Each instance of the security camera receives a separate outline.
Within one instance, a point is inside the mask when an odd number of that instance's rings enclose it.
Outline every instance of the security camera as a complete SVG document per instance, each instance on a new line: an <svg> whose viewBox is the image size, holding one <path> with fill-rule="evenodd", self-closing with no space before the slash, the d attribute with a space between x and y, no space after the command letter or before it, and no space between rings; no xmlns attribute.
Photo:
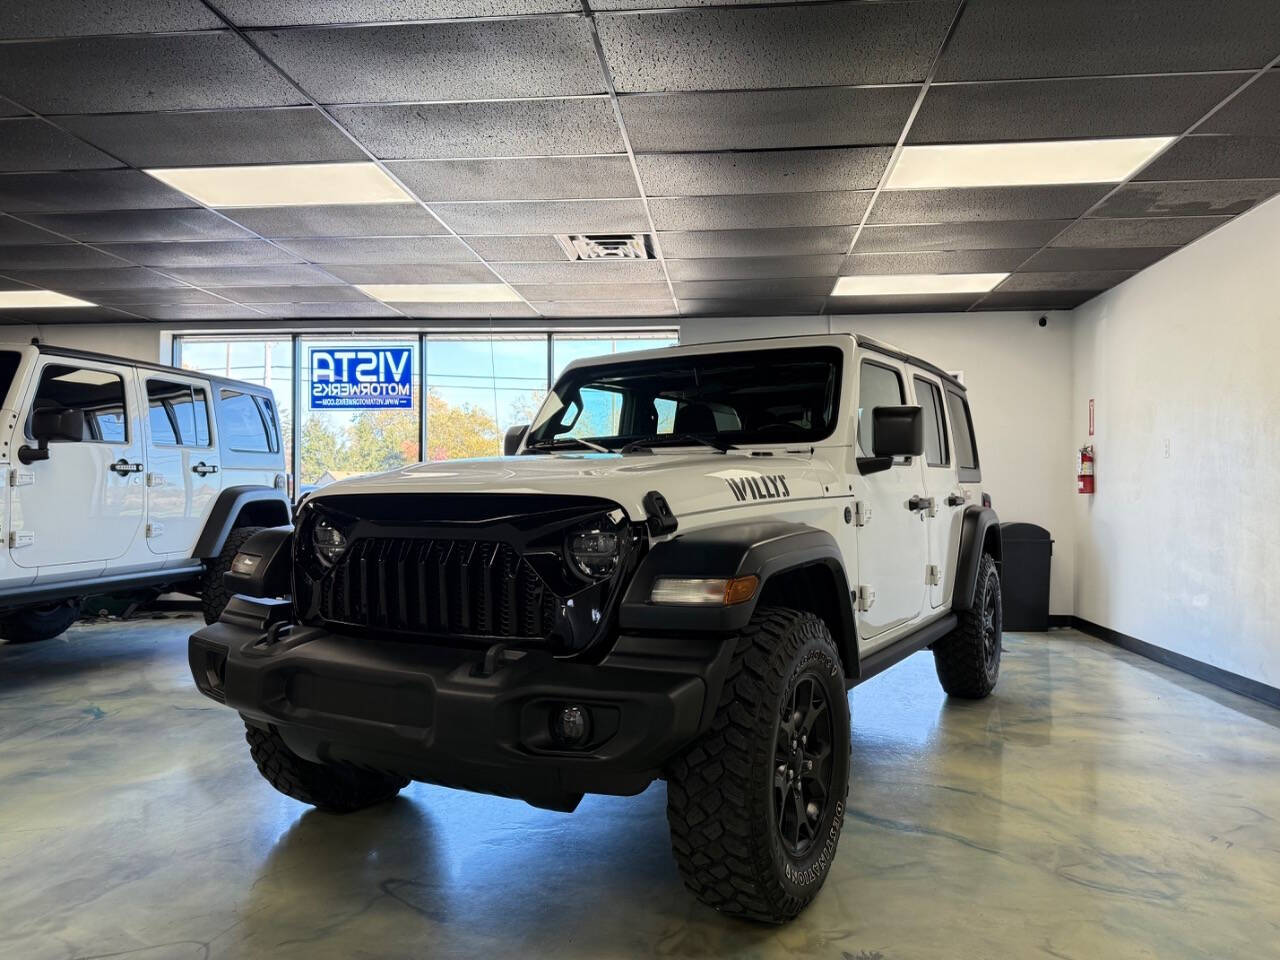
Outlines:
<svg viewBox="0 0 1280 960"><path fill-rule="evenodd" d="M1046 315L1042 315L1038 321L1038 325L1042 328L1047 327L1048 323L1048 319Z"/></svg>

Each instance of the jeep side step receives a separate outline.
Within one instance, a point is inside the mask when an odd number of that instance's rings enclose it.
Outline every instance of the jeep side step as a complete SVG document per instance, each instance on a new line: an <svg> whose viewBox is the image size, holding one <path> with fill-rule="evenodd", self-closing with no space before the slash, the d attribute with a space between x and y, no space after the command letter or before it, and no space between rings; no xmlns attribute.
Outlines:
<svg viewBox="0 0 1280 960"><path fill-rule="evenodd" d="M950 613L945 616L924 626L889 645L871 654L861 661L860 674L854 681L855 685L862 683L940 639L956 628L958 620L954 613Z"/></svg>

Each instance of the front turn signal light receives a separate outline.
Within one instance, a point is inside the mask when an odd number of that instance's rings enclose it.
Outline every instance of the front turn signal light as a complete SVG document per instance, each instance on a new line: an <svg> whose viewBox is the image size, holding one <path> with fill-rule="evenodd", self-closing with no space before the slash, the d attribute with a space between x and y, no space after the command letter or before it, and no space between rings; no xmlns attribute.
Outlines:
<svg viewBox="0 0 1280 960"><path fill-rule="evenodd" d="M752 575L736 578L686 578L660 577L655 580L650 597L650 603L669 605L734 605L750 600L755 594L759 584L758 577Z"/></svg>

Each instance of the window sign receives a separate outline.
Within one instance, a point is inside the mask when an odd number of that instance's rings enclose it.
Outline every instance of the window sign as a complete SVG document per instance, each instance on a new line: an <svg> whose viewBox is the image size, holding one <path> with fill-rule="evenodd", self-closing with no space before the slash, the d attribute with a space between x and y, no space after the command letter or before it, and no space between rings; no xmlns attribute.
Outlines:
<svg viewBox="0 0 1280 960"><path fill-rule="evenodd" d="M413 348L408 346L374 347L316 347L310 349L310 409L351 410L412 408L413 404Z"/></svg>

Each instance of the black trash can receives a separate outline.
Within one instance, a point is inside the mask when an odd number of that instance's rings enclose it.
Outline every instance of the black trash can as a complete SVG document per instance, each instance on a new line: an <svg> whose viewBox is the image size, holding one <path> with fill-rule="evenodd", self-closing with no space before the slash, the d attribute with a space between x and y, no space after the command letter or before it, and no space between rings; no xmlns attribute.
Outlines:
<svg viewBox="0 0 1280 960"><path fill-rule="evenodd" d="M1003 605L1003 629L1011 631L1046 631L1049 626L1050 567L1053 541L1048 530L1030 523L1002 523L1003 559L1001 578Z"/></svg>

